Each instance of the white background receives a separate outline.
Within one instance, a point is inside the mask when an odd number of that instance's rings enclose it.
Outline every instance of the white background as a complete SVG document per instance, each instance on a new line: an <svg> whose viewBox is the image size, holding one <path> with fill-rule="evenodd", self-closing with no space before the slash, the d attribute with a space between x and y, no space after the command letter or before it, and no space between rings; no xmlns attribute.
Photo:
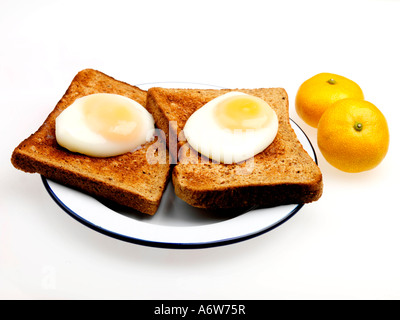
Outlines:
<svg viewBox="0 0 400 320"><path fill-rule="evenodd" d="M46 1L0 0L0 103L2 114L1 129L0 236L0 298L5 299L400 299L400 211L398 203L399 158L400 0L327 1L322 0L242 1L176 1L110 1L58 0ZM305 131L316 149L325 184L324 194L318 202L306 206L290 220L278 228L252 240L212 249L180 250L151 248L116 240L87 228L64 213L46 192L38 175L27 174L14 169L10 161L12 150L39 127L61 97L78 70L91 67L130 84L165 81L188 81L234 88L284 87L289 95L290 115ZM379 107L388 119L391 137L389 154L377 169L360 174L342 173L326 163L316 146L316 131L298 118L294 108L294 99L297 89L303 81L320 72L332 72L351 78L362 87L366 99Z"/></svg>

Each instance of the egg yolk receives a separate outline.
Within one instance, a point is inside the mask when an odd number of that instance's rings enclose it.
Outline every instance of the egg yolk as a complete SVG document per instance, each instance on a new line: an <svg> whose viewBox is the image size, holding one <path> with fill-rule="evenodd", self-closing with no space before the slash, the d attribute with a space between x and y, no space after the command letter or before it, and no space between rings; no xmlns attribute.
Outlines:
<svg viewBox="0 0 400 320"><path fill-rule="evenodd" d="M87 99L83 107L85 121L87 122L89 128L95 132L101 135L106 139L112 141L121 141L134 140L140 130L140 116L136 110L129 107L129 105L116 101L111 97L96 97L94 94L91 99Z"/></svg>
<svg viewBox="0 0 400 320"><path fill-rule="evenodd" d="M215 114L217 121L222 127L233 130L238 129L246 130L247 129L258 129L266 127L272 119L272 115L273 111L265 101L257 97L245 95L237 95L220 102L216 107Z"/></svg>

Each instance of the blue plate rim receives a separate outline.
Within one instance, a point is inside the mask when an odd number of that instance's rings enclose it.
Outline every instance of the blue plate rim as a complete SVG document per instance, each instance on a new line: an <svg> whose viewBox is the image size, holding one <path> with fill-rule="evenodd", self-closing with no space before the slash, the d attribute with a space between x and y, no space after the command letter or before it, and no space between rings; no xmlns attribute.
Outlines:
<svg viewBox="0 0 400 320"><path fill-rule="evenodd" d="M203 242L193 243L166 242L158 241L154 241L137 238L117 233L98 226L92 223L75 212L71 209L54 193L49 184L46 177L41 176L42 181L47 191L51 197L61 209L74 219L89 228L104 235L126 242L149 247L171 249L201 249L224 246L248 240L259 236L276 228L294 216L305 204L297 204L295 208L287 214L285 218L272 225L253 233L242 235L235 237L217 240Z"/></svg>
<svg viewBox="0 0 400 320"><path fill-rule="evenodd" d="M268 226L255 232L246 234L231 238L195 243L186 243L170 242L152 241L121 234L115 232L98 226L87 220L71 209L58 197L49 184L47 178L42 175L40 176L45 188L51 197L59 206L65 212L70 216L87 227L93 230L110 237L127 242L152 247L174 249L198 249L216 247L233 244L254 238L266 233L276 228L284 223L294 216L305 204L296 204L295 208L288 213L285 217L276 223ZM314 148L310 140L301 127L294 121L290 117L290 121L303 133L309 144L313 153L313 160L318 164L317 156Z"/></svg>

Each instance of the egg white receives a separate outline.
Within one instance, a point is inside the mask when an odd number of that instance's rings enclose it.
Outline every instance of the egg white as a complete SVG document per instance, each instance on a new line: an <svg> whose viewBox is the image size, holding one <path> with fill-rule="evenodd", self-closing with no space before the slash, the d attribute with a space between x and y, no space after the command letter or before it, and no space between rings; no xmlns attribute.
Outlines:
<svg viewBox="0 0 400 320"><path fill-rule="evenodd" d="M183 129L184 135L187 141L192 148L203 155L217 162L226 164L237 163L250 159L268 147L274 140L278 131L278 119L276 113L272 112L273 117L268 126L257 129L237 130L232 131L221 127L218 123L214 115L214 111L217 105L224 100L233 96L244 95L246 93L238 92L230 92L214 99L209 102L192 114L187 121Z"/></svg>
<svg viewBox="0 0 400 320"><path fill-rule="evenodd" d="M132 108L137 110L140 115L140 120L143 124L143 128L134 141L111 141L99 134L91 130L88 126L84 116L83 107L86 100L91 98L92 95L82 97L77 99L60 114L56 119L56 139L59 145L71 151L95 157L107 157L114 156L128 152L133 151L148 141L153 137L155 128L154 125L154 119L150 113L141 105L137 102L121 95L104 93L97 93L96 96L107 95L107 98L111 98L117 102L120 101Z"/></svg>

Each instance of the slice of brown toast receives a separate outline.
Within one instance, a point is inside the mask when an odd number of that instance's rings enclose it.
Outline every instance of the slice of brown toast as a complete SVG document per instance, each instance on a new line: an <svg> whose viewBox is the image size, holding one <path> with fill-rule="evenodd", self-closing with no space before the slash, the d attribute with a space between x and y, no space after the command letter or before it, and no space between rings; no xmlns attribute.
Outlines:
<svg viewBox="0 0 400 320"><path fill-rule="evenodd" d="M172 180L177 196L192 206L203 208L232 208L254 206L269 207L287 204L296 204L307 203L318 200L322 194L323 185L321 172L318 166L303 148L290 124L288 97L286 91L280 88L260 89L238 89L234 90L226 89L219 90L209 89L176 89L152 88L148 90L147 109L154 115L157 126L165 132L171 155L175 154L177 164L173 169ZM240 91L262 98L276 111L279 121L279 127L277 135L273 143L262 152L249 161L239 164L223 164L205 161L204 157L195 154L183 156L179 152L189 145L184 140L173 143L182 139L182 130L189 116L209 101L229 91ZM207 130L206 122L203 130Z"/></svg>
<svg viewBox="0 0 400 320"><path fill-rule="evenodd" d="M114 79L96 70L87 69L80 72L75 76L66 92L54 109L36 132L20 143L13 153L11 159L12 163L16 168L29 173L38 173L48 178L98 197L110 200L122 205L130 207L143 213L152 215L157 211L161 198L170 176L170 165L168 160L163 163L149 164L146 157L147 149L155 142L148 142L135 152L129 152L115 157L101 158L91 157L69 151L59 146L55 138L55 118L78 98L95 93L112 93L129 97L146 107L147 92L123 82ZM159 152L164 152L167 160L169 156L165 148L159 148ZM160 140L155 143L165 143Z"/></svg>

